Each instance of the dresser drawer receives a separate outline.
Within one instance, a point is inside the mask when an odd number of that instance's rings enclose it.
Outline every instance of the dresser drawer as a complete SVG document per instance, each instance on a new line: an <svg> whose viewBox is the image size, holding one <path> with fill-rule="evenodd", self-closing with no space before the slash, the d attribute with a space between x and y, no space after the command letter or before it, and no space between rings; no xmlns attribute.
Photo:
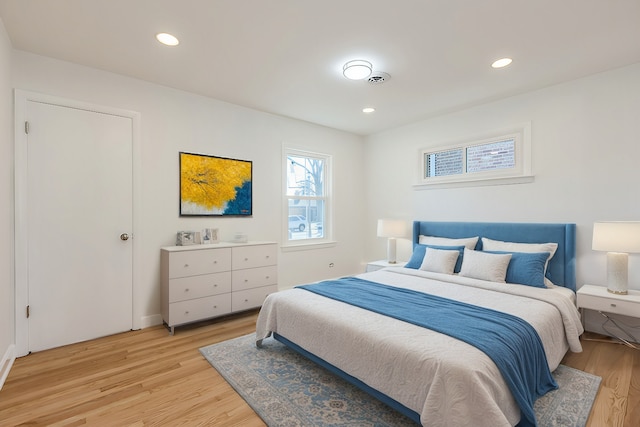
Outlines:
<svg viewBox="0 0 640 427"><path fill-rule="evenodd" d="M169 282L169 303L191 299L231 292L231 271L195 276L172 279Z"/></svg>
<svg viewBox="0 0 640 427"><path fill-rule="evenodd" d="M172 326L196 321L212 317L224 315L231 312L231 293L219 295L172 303L169 306L169 318L168 325Z"/></svg>
<svg viewBox="0 0 640 427"><path fill-rule="evenodd" d="M267 267L263 267L233 271L232 276L232 288L233 292L260 287L277 284L277 266L269 266Z"/></svg>
<svg viewBox="0 0 640 427"><path fill-rule="evenodd" d="M602 296L592 295L585 295L578 292L577 299L577 306L581 308L600 311L608 313L624 315L634 317L640 317L640 304L637 302L632 300L626 301L619 298L607 298Z"/></svg>
<svg viewBox="0 0 640 427"><path fill-rule="evenodd" d="M235 292L232 295L232 311L236 312L246 310L253 308L260 307L268 295L277 291L277 285L270 285L252 289Z"/></svg>
<svg viewBox="0 0 640 427"><path fill-rule="evenodd" d="M232 264L234 270L267 266L277 264L277 244L265 244L267 245L244 246L232 248Z"/></svg>
<svg viewBox="0 0 640 427"><path fill-rule="evenodd" d="M169 278L174 278L213 273L231 270L231 251L227 248L216 249L196 250L170 253L169 262Z"/></svg>

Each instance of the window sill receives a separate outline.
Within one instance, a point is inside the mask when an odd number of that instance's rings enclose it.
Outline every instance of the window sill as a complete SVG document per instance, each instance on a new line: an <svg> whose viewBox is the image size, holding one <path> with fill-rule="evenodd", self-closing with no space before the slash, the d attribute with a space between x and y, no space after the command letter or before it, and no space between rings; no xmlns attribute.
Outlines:
<svg viewBox="0 0 640 427"><path fill-rule="evenodd" d="M521 176L504 178L488 178L473 180L465 180L445 182L413 184L414 190L428 190L437 189L458 188L483 186L519 184L530 183L534 181L534 175Z"/></svg>
<svg viewBox="0 0 640 427"><path fill-rule="evenodd" d="M321 249L335 247L338 243L335 241L327 241L325 240L321 242L312 242L296 243L288 242L284 243L281 247L281 252L287 252L300 251Z"/></svg>

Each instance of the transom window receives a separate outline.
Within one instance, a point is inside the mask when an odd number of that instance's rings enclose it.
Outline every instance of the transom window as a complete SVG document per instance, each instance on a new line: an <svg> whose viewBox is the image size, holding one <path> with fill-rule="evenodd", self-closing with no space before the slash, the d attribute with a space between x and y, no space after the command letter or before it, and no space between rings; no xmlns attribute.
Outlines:
<svg viewBox="0 0 640 427"><path fill-rule="evenodd" d="M531 175L530 146L530 126L526 125L509 133L468 142L453 144L448 146L421 150L421 180L418 186L448 186L446 184L454 184L475 183L476 186L479 181L490 181L496 183L530 182Z"/></svg>

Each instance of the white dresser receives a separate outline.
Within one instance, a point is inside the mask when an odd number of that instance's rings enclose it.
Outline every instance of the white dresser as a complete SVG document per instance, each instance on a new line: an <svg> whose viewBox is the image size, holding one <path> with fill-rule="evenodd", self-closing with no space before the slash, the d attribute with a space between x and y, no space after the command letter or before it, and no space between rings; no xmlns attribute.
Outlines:
<svg viewBox="0 0 640 427"><path fill-rule="evenodd" d="M250 242L246 243L223 243L203 245L161 247L161 270L162 314L163 320L173 335L175 326L254 308L261 306L267 295L277 291L277 244L273 242Z"/></svg>

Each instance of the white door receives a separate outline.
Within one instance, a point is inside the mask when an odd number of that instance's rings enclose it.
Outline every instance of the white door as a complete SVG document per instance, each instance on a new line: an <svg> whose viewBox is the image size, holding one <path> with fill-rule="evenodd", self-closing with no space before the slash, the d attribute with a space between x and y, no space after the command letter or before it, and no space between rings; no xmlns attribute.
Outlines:
<svg viewBox="0 0 640 427"><path fill-rule="evenodd" d="M26 246L23 252L26 256L26 295L28 307L28 351L36 351L95 338L132 329L133 255L132 244L133 212L133 168L132 118L96 112L85 109L27 100L25 110L28 127L26 134L26 186L20 190L26 209L25 223L20 227L26 234Z"/></svg>

